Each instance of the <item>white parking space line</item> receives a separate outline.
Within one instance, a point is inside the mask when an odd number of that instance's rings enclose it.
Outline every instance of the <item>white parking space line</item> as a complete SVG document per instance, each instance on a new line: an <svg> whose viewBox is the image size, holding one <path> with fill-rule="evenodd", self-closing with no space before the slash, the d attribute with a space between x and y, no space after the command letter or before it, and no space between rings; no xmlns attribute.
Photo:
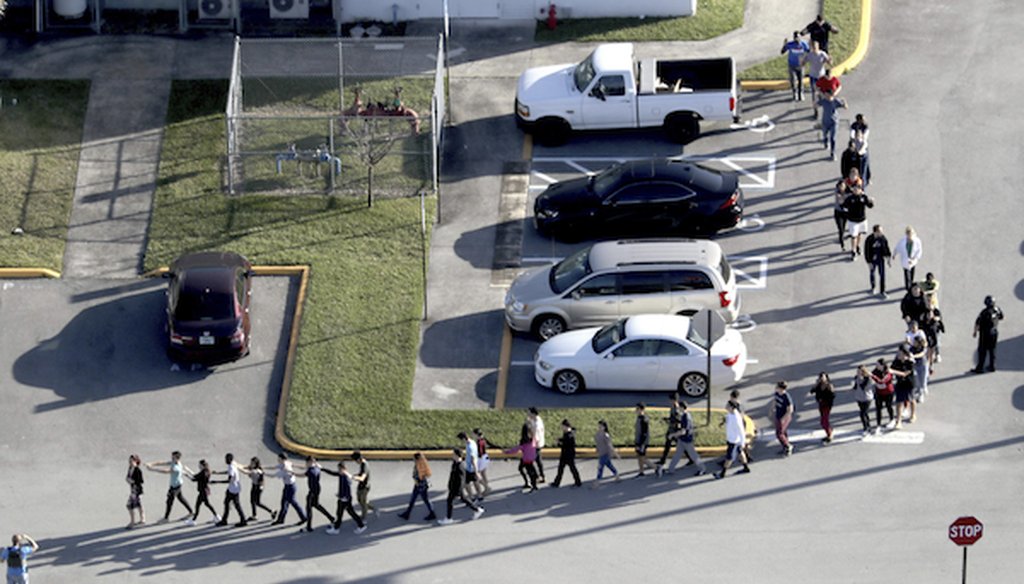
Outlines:
<svg viewBox="0 0 1024 584"><path fill-rule="evenodd" d="M564 162L566 164L582 173L587 175L591 175L595 174L595 172L581 165L573 160L568 160Z"/></svg>
<svg viewBox="0 0 1024 584"><path fill-rule="evenodd" d="M519 258L524 263L557 263L565 258L560 257L544 257L531 256Z"/></svg>
<svg viewBox="0 0 1024 584"><path fill-rule="evenodd" d="M925 436L924 432L914 431L887 431L877 435L873 434L865 435L859 430L834 430L832 444L838 443L861 442L875 444L890 444L911 445L922 444ZM789 439L792 443L809 442L820 442L826 435L823 429L809 432L803 432L790 434ZM770 442L776 439L773 433L766 428L757 439L763 442Z"/></svg>
<svg viewBox="0 0 1024 584"><path fill-rule="evenodd" d="M545 174L538 171L531 171L531 174L546 182L550 184L557 182L557 180Z"/></svg>
<svg viewBox="0 0 1024 584"><path fill-rule="evenodd" d="M718 162L741 174L740 186L749 189L771 189L775 187L776 162L775 156L728 156L724 157L704 156L679 156L672 159L699 161ZM561 163L579 172L589 175L595 173L583 165L580 161L590 161L602 163L619 162L642 159L647 157L583 157L536 157L531 160L535 163ZM550 183L555 181L539 172L532 172Z"/></svg>
<svg viewBox="0 0 1024 584"><path fill-rule="evenodd" d="M737 288L756 289L765 289L767 285L768 269L768 260L767 256L728 256L729 260L737 279ZM745 265L750 264L756 264L758 271L758 275L754 276L749 268L744 269L737 266L737 264Z"/></svg>

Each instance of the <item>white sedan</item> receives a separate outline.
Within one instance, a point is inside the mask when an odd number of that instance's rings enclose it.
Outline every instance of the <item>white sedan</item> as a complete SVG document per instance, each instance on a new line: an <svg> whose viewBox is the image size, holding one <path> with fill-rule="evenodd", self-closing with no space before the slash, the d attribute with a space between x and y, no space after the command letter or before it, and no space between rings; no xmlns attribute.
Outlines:
<svg viewBox="0 0 1024 584"><path fill-rule="evenodd" d="M689 317L670 315L639 315L622 319L605 327L582 329L560 334L543 343L535 354L535 378L542 386L555 389L564 394L572 394L588 389L660 391L678 390L683 396L700 397L708 390L707 369L707 351L702 347L705 343L700 331L695 330ZM747 363L747 350L739 331L728 329L711 346L711 376L714 387L726 387L741 380Z"/></svg>

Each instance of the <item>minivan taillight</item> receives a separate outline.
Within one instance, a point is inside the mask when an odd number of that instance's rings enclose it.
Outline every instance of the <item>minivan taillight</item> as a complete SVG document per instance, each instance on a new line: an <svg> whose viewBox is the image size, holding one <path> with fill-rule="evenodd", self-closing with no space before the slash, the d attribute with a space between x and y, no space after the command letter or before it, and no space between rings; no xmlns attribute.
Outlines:
<svg viewBox="0 0 1024 584"><path fill-rule="evenodd" d="M719 291L720 305L722 308L726 308L730 306L733 300L733 294L729 291Z"/></svg>
<svg viewBox="0 0 1024 584"><path fill-rule="evenodd" d="M736 98L731 96L729 99L729 110L733 112L735 111L736 102Z"/></svg>
<svg viewBox="0 0 1024 584"><path fill-rule="evenodd" d="M723 359L722 361L725 366L730 367L734 366L738 361L740 356L738 354L731 357Z"/></svg>

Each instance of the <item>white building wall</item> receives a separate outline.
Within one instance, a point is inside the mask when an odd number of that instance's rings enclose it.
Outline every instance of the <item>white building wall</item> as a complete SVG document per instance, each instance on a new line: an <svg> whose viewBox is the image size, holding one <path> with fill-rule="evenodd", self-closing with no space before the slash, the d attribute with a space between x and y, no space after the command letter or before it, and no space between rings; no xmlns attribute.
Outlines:
<svg viewBox="0 0 1024 584"><path fill-rule="evenodd" d="M570 18L687 16L696 13L696 0L592 0L554 0L558 18ZM382 21L392 21L393 7L397 6L398 20L414 20L424 18L440 18L442 14L442 0L341 0L342 20L346 22L375 20ZM449 11L451 18L534 18L542 20L547 18L549 0L448 0Z"/></svg>

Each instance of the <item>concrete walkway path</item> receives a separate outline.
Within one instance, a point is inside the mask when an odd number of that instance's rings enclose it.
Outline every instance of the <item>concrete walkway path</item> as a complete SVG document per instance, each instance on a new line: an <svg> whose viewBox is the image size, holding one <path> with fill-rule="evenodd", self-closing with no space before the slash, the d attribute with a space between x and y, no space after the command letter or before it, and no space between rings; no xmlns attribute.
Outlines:
<svg viewBox="0 0 1024 584"><path fill-rule="evenodd" d="M231 44L230 36L217 35L202 39L173 39L157 37L81 37L36 44L22 50L1 50L0 76L14 78L90 79L91 83L62 273L65 278L136 278L142 268L158 173L161 144L172 80L176 78L225 78L230 70Z"/></svg>

